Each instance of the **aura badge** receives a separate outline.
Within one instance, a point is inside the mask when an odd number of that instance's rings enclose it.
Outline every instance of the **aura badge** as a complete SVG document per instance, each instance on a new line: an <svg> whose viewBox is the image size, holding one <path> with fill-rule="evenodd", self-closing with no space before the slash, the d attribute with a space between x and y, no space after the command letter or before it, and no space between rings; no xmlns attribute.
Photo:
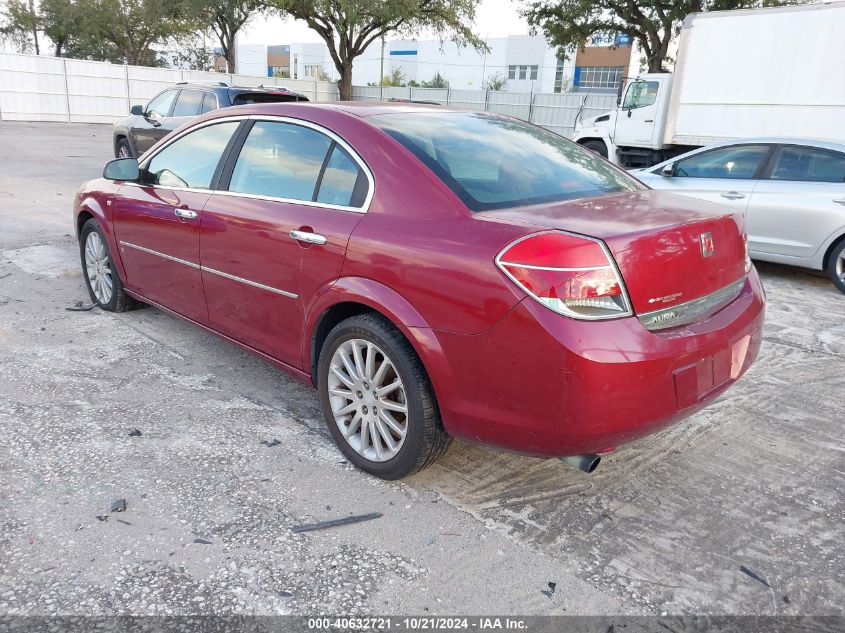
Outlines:
<svg viewBox="0 0 845 633"><path fill-rule="evenodd" d="M701 234L700 234L699 238L701 247L702 257L709 257L713 255L714 251L714 241L711 232L706 232Z"/></svg>

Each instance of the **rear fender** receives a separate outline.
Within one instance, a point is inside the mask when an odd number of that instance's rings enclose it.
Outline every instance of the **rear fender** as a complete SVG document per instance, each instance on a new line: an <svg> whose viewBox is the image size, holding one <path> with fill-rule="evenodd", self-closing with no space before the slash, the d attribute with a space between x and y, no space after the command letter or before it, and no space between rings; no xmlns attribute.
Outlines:
<svg viewBox="0 0 845 633"><path fill-rule="evenodd" d="M436 396L447 402L454 382L451 378L451 371L435 330L431 329L414 307L398 292L374 280L358 277L341 278L316 297L306 312L302 352L302 367L311 368L312 358L311 340L321 319L332 307L342 303L352 302L364 305L383 315L401 331L422 361L434 388ZM449 432L448 416L441 406L441 414L445 427Z"/></svg>

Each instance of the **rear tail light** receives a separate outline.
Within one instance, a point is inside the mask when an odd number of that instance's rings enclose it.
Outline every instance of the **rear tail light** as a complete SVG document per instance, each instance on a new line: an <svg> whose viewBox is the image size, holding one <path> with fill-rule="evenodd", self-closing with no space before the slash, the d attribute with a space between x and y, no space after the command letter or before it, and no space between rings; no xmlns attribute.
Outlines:
<svg viewBox="0 0 845 633"><path fill-rule="evenodd" d="M617 267L605 245L600 240L558 231L548 231L521 238L505 247L496 258L496 264L511 280L538 302L559 314L578 319L608 319L632 315L631 304Z"/></svg>

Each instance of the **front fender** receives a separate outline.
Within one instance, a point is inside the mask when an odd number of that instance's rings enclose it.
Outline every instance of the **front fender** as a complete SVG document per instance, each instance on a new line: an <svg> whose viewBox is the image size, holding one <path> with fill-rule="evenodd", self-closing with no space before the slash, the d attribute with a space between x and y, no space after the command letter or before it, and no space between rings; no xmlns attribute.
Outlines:
<svg viewBox="0 0 845 633"><path fill-rule="evenodd" d="M112 229L112 219L111 208L116 190L110 193L102 192L102 190L88 191L83 187L78 194L74 207L74 222L75 234L78 241L81 228L80 215L84 213L93 216L101 226L116 268L121 279L125 281L126 277L116 237Z"/></svg>

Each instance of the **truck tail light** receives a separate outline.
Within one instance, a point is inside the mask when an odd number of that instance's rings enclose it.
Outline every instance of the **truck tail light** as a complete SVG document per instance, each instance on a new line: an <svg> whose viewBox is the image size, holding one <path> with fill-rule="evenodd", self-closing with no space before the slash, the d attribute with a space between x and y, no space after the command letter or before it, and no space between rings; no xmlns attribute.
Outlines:
<svg viewBox="0 0 845 633"><path fill-rule="evenodd" d="M546 231L518 239L504 248L496 258L496 264L509 278L534 299L553 311L572 318L590 320L616 318L632 315L631 305L621 276L606 246L600 240L559 231Z"/></svg>

